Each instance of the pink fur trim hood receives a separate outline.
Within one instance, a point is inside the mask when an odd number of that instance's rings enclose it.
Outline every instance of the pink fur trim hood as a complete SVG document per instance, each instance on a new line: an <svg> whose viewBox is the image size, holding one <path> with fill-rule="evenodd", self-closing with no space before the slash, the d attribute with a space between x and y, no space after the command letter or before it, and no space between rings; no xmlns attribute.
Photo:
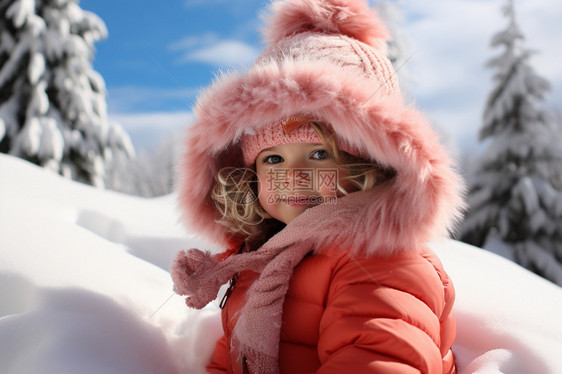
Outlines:
<svg viewBox="0 0 562 374"><path fill-rule="evenodd" d="M301 47L280 53L279 45L311 43L314 47L326 40L330 43L354 43L364 48L372 48L379 31L364 31L368 22L360 15L359 27L352 27L354 10L364 3L350 0L311 1L284 1L273 8L279 18L273 17L269 38L272 44L248 71L223 74L200 97L194 110L198 120L189 129L180 170L179 201L184 222L189 228L224 246L233 245L233 239L217 221L220 217L210 196L218 170L225 166L243 167L239 143L243 133L253 133L268 124L285 116L304 113L332 126L340 140L359 150L363 156L395 170L395 177L366 194L368 201L362 201L344 222L354 233L353 245L368 254L388 254L418 248L420 244L449 233L460 218L464 205L464 186L451 161L426 119L412 107L405 105L401 96L393 82L384 81L376 74L366 73L364 65L348 68L330 58L319 58L317 52L305 53ZM327 17L345 19L345 34L328 35L343 31L312 28L298 21L300 14L314 20L318 12L333 11ZM334 228L331 235L324 230L310 230L302 240L310 239L318 243L327 243L338 236L338 229L329 223L334 219L328 213L325 225ZM282 12L284 5L304 4L299 11L288 14ZM310 3L329 4L320 10L317 5L305 6ZM348 12L343 17L340 11L346 3ZM298 26L287 30L287 23Z"/></svg>

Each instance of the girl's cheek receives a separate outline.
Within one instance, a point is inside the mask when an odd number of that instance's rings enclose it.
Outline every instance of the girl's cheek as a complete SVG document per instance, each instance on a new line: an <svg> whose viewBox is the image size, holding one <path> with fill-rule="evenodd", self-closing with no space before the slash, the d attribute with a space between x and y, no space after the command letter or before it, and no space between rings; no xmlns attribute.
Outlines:
<svg viewBox="0 0 562 374"><path fill-rule="evenodd" d="M275 196L271 194L267 195L260 195L259 198L259 202L261 206L272 218L279 219L280 217L280 209L279 204L275 204L271 202L274 202Z"/></svg>
<svg viewBox="0 0 562 374"><path fill-rule="evenodd" d="M335 190L330 187L322 187L318 192L319 195L324 196L336 196L337 192L337 190Z"/></svg>
<svg viewBox="0 0 562 374"><path fill-rule="evenodd" d="M346 184L342 179L346 172L333 168L335 169L328 170L322 175L318 175L319 179L315 181L318 187L317 191L320 195L325 196L334 196L338 195L338 184Z"/></svg>
<svg viewBox="0 0 562 374"><path fill-rule="evenodd" d="M275 208L274 199L275 198L274 194L271 190L267 182L264 182L262 178L258 174L258 200L263 209L269 214L273 216L276 210Z"/></svg>

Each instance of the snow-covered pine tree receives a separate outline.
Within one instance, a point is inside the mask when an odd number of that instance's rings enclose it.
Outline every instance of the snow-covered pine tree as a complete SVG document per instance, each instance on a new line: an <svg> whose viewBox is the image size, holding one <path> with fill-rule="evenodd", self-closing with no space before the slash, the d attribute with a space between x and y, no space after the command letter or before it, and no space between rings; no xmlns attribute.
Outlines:
<svg viewBox="0 0 562 374"><path fill-rule="evenodd" d="M491 47L503 47L503 53L487 62L495 71L494 79L495 85L488 99L484 113L482 127L479 134L480 140L489 139L488 149L468 181L470 189L469 202L470 209L462 228L462 241L499 252L538 274L562 286L562 195L556 182L557 169L562 161L561 148L554 140L558 132L552 119L542 104L549 87L548 82L536 74L529 63L530 51L523 48L522 43L524 38L515 20L513 1L508 0L502 11L508 20L507 28L493 36Z"/></svg>
<svg viewBox="0 0 562 374"><path fill-rule="evenodd" d="M183 151L183 138L182 134L173 134L166 138L152 150L148 151L140 151L135 158L131 159L121 157L117 157L108 169L106 183L108 188L124 193L144 197L156 197L173 193L176 182L176 163Z"/></svg>
<svg viewBox="0 0 562 374"><path fill-rule="evenodd" d="M102 20L94 14L80 9L77 0L0 0L0 152L12 154L76 180L97 186L104 186L104 166L115 153L122 152L131 156L134 152L129 137L120 126L108 123L105 98L106 94L104 80L92 67L94 43L108 34Z"/></svg>

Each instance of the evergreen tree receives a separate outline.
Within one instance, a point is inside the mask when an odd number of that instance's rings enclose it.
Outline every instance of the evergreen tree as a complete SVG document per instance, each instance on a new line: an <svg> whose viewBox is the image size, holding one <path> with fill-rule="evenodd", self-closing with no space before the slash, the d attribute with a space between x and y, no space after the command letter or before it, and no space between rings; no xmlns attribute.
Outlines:
<svg viewBox="0 0 562 374"><path fill-rule="evenodd" d="M166 138L152 150L139 152L135 158L131 159L120 157L115 158L107 171L106 183L108 188L124 193L144 197L157 197L173 193L176 182L176 163L183 151L183 137L181 133L179 134L174 134Z"/></svg>
<svg viewBox="0 0 562 374"><path fill-rule="evenodd" d="M134 154L129 138L119 125L107 123L106 96L104 79L92 68L94 42L107 36L105 24L95 15L80 8L77 0L0 0L0 152L12 154L76 180L98 186L103 186L106 163L117 153Z"/></svg>
<svg viewBox="0 0 562 374"><path fill-rule="evenodd" d="M503 53L489 61L488 66L495 70L495 85L488 99L483 118L483 125L479 134L480 140L489 139L488 150L478 165L474 174L469 180L470 192L469 201L470 209L462 229L462 241L489 249L501 251L516 262L542 276L562 286L562 196L557 176L562 157L553 118L544 108L542 103L549 88L548 82L536 74L529 64L530 51L523 48L522 43L524 38L515 20L513 2L508 0L502 11L508 20L507 28L493 36L491 47L503 47Z"/></svg>

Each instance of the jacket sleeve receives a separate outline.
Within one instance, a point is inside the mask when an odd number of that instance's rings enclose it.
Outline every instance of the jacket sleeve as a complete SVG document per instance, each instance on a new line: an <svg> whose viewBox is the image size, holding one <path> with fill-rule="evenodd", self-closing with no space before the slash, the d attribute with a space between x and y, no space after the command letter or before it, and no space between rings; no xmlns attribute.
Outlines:
<svg viewBox="0 0 562 374"><path fill-rule="evenodd" d="M440 323L439 310L444 308L443 287L438 274L429 262L412 258L394 261L381 261L365 259L359 260L350 255L341 258L332 277L325 311L321 320L318 350L322 368L317 373L441 373L443 364L439 346L440 334Z"/></svg>
<svg viewBox="0 0 562 374"><path fill-rule="evenodd" d="M207 365L206 369L208 373L215 374L223 374L228 372L227 368L228 366L228 354L226 341L226 337L224 335L217 341L214 354L212 359L211 364Z"/></svg>

